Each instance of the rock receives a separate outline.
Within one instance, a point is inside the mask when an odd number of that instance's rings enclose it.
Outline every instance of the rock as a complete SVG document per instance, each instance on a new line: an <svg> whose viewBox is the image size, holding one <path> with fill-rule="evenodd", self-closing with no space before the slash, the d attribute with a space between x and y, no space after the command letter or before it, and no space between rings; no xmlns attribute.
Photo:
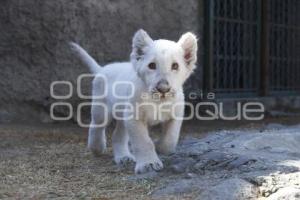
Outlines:
<svg viewBox="0 0 300 200"><path fill-rule="evenodd" d="M246 143L245 141L245 147L250 150L256 150L256 151L261 149L264 151L272 153L296 153L300 152L300 144L299 146L300 140L299 133L291 133L288 131L284 132L283 131L279 132L262 134L259 136L254 137L250 138Z"/></svg>
<svg viewBox="0 0 300 200"><path fill-rule="evenodd" d="M232 169L240 167L244 165L248 165L254 162L256 162L256 159L254 158L249 157L245 156L238 156L237 159L234 160L228 163L227 166L228 169Z"/></svg>
<svg viewBox="0 0 300 200"><path fill-rule="evenodd" d="M7 123L11 122L12 116L13 118L12 114L11 114L8 112L4 110L3 110L1 111L0 112L0 123Z"/></svg>
<svg viewBox="0 0 300 200"><path fill-rule="evenodd" d="M155 171L151 171L146 173L134 175L129 177L128 178L129 181L135 181L145 179L153 179L157 177L159 177L160 174L158 174L160 173Z"/></svg>
<svg viewBox="0 0 300 200"><path fill-rule="evenodd" d="M187 173L185 176L185 178L190 179L198 177L197 176L197 174L193 173Z"/></svg>
<svg viewBox="0 0 300 200"><path fill-rule="evenodd" d="M165 172L172 168L172 173L185 173L172 176L175 180L160 188L154 192L155 196L161 198L173 196L179 199L185 195L192 193L198 195L198 199L205 200L215 199L226 200L257 199L258 196L269 198L274 197L278 192L278 196L282 191L280 189L288 187L299 189L300 183L300 170L299 156L297 157L299 150L300 126L294 126L287 128L267 130L261 133L252 130L248 132L234 131L222 134L217 133L202 139L198 139L194 138L187 141L183 140L179 146L178 151L174 154L164 158L166 168ZM203 144L208 144L207 149L203 150ZM280 153L273 150L286 149ZM292 199L298 195L296 192L294 196L288 196ZM235 144L234 148L229 144ZM191 150L195 152L190 155ZM272 147L267 148L268 144Z"/></svg>
<svg viewBox="0 0 300 200"><path fill-rule="evenodd" d="M186 156L194 156L196 157L202 154L208 150L209 148L209 144L205 142L199 141L199 139L192 139L194 140L190 140L179 145L178 150L179 148L178 153L181 154L182 154Z"/></svg>
<svg viewBox="0 0 300 200"><path fill-rule="evenodd" d="M199 200L213 200L211 199L218 200L231 200L252 199L256 199L257 195L257 190L254 185L242 179L236 178L232 178L224 181L215 186L203 191L197 198Z"/></svg>
<svg viewBox="0 0 300 200"><path fill-rule="evenodd" d="M274 193L267 198L267 200L299 200L300 198L300 189L298 189L291 187L286 187L281 189L280 189L275 193Z"/></svg>
<svg viewBox="0 0 300 200"><path fill-rule="evenodd" d="M220 168L225 168L228 164L229 163L235 159L236 158L232 155L220 152L213 151L205 154L200 157L199 156L199 161L193 166L193 170L202 172L200 171L207 169L214 170Z"/></svg>
<svg viewBox="0 0 300 200"><path fill-rule="evenodd" d="M264 127L264 128L268 130L269 129L282 129L286 127L287 126L285 126L281 124L275 123L271 123L267 125Z"/></svg>
<svg viewBox="0 0 300 200"><path fill-rule="evenodd" d="M175 173L183 173L188 171L196 162L194 159L190 158L180 158L182 159L177 159L175 163L170 166L171 171Z"/></svg>
<svg viewBox="0 0 300 200"><path fill-rule="evenodd" d="M192 192L192 191L197 189L197 184L195 184L195 181L191 179L183 179L175 182L170 183L165 187L159 189L153 192L152 195L153 198L163 198L167 196L175 195L175 196L179 195L183 195L183 194Z"/></svg>

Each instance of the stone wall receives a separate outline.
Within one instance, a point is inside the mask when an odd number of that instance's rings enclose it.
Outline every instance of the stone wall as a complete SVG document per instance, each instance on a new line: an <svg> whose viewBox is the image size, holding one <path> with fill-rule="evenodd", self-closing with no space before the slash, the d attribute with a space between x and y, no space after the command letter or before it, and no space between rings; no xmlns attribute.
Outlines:
<svg viewBox="0 0 300 200"><path fill-rule="evenodd" d="M0 5L0 99L0 123L18 121L49 122L49 107L55 100L50 97L49 88L52 81L59 80L71 81L76 87L76 79L79 74L89 71L71 53L67 45L67 41L76 41L86 49L101 65L113 61L119 61L128 60L131 47L131 39L134 32L139 28L143 28L154 38L165 38L177 41L181 34L187 31L192 31L200 36L203 22L202 13L202 2L197 0L184 1L180 0L101 0L53 0L49 1L33 0L1 0ZM190 89L199 87L201 83L201 57L200 59L198 71L188 83L186 87ZM75 107L80 101L75 92L73 97L66 101L71 103ZM58 92L62 94L66 92L62 86ZM64 116L65 110L61 109L60 113ZM84 90L89 90L88 85Z"/></svg>

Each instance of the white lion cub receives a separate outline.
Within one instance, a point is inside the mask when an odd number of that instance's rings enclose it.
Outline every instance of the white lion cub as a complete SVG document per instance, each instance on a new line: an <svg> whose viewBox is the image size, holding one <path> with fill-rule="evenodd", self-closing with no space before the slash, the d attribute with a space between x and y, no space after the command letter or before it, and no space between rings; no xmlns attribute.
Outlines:
<svg viewBox="0 0 300 200"><path fill-rule="evenodd" d="M187 33L181 36L178 42L160 39L161 40L152 40L148 34L143 30L138 30L133 37L132 45L131 62L116 63L110 64L102 68L96 62L85 50L75 43L71 43L72 49L78 54L82 61L88 65L91 71L95 76L93 83L93 96L91 112L91 122L89 131L88 148L95 153L103 153L106 149L106 140L105 129L110 123L112 119L116 119L116 126L112 138L114 159L117 164L122 164L131 160L136 162L135 169L135 173L142 173L153 170L161 170L163 165L156 152L167 154L174 152L177 144L184 114L184 102L183 85L185 81L191 74L195 68L195 64L197 59L197 40L195 35L191 33ZM156 147L149 136L148 127L162 122L163 133L158 142Z"/></svg>

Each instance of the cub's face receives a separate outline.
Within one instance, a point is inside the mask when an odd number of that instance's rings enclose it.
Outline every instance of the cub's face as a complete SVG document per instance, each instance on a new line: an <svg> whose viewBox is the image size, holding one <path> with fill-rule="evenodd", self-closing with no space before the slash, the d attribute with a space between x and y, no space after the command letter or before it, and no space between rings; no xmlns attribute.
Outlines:
<svg viewBox="0 0 300 200"><path fill-rule="evenodd" d="M138 75L144 82L150 94L159 94L163 98L173 96L177 91L182 89L182 85L194 70L197 57L197 38L191 33L187 33L182 36L178 42L175 42L167 40L157 40L153 41L145 31L139 30L135 35L133 39L133 50L131 54L131 61Z"/></svg>

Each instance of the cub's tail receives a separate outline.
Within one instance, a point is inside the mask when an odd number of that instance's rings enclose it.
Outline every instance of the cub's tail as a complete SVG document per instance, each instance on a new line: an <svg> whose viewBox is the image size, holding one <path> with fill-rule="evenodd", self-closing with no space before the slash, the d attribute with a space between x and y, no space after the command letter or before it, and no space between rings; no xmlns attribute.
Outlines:
<svg viewBox="0 0 300 200"><path fill-rule="evenodd" d="M100 69L101 71L101 66L84 50L81 46L73 42L70 42L69 44L74 52L78 55L82 62L87 65L92 73L95 74L99 73Z"/></svg>

